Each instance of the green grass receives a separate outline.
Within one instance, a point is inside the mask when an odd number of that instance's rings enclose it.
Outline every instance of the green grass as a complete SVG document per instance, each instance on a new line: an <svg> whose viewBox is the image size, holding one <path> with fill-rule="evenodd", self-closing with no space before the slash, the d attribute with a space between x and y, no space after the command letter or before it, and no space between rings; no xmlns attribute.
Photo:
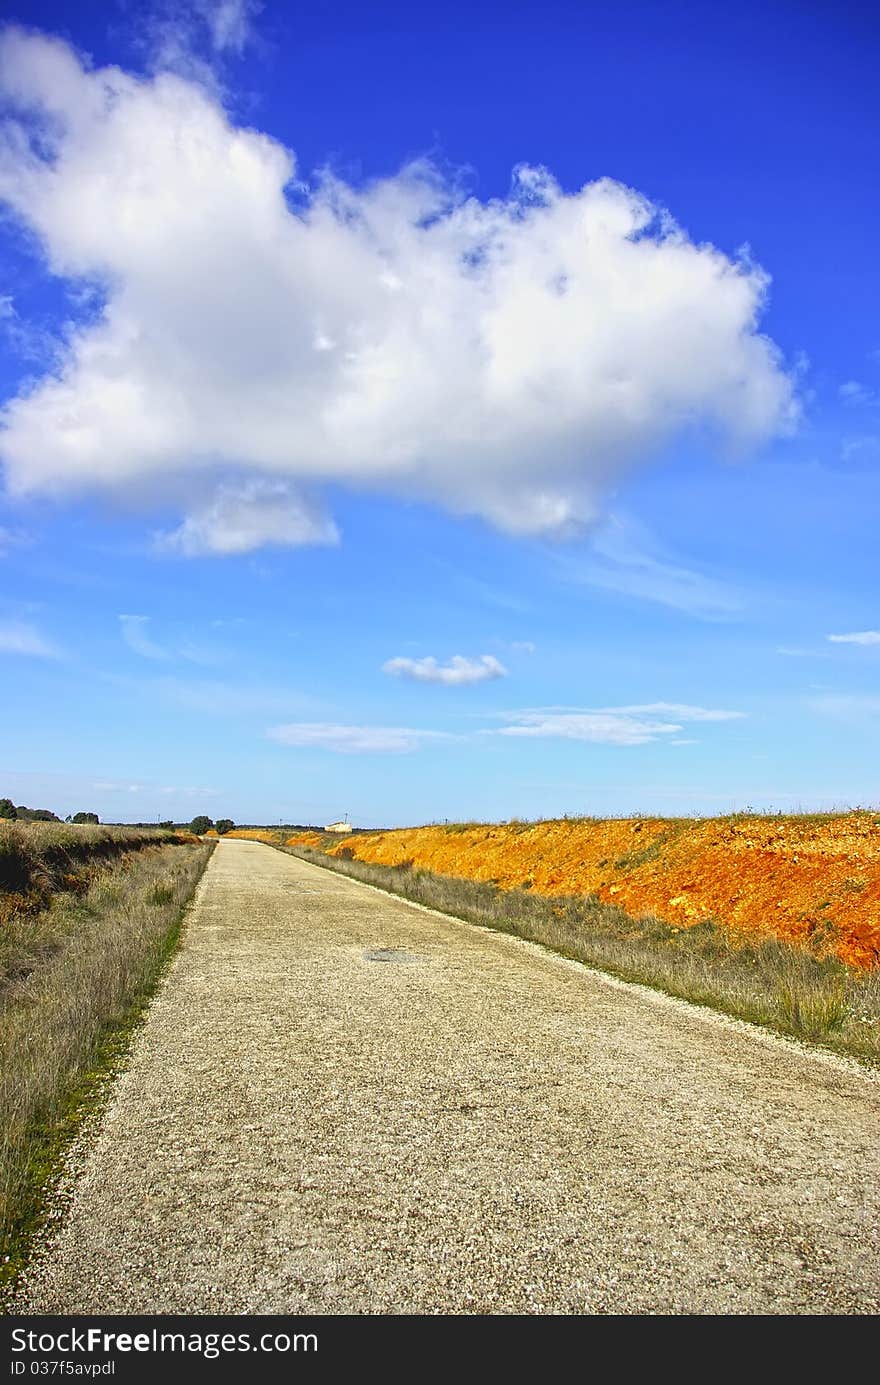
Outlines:
<svg viewBox="0 0 880 1385"><path fill-rule="evenodd" d="M45 1216L48 1186L73 1133L95 1099L110 1065L125 1049L129 1037L177 943L183 913L213 849L213 843L162 844L154 837L151 845L118 857L97 874L84 892L60 891L37 919L12 916L12 930L22 934L12 952L19 964L0 975L0 1284L8 1288L26 1261L31 1238Z"/></svg>
<svg viewBox="0 0 880 1385"><path fill-rule="evenodd" d="M772 939L748 939L708 919L688 928L677 928L651 915L635 918L593 896L546 897L525 889L505 890L488 883L437 875L411 866L391 867L328 856L309 847L280 848L301 858L459 918L536 942L602 971L871 1063L880 1065L880 972L861 972L824 953L821 934L817 937L815 954Z"/></svg>

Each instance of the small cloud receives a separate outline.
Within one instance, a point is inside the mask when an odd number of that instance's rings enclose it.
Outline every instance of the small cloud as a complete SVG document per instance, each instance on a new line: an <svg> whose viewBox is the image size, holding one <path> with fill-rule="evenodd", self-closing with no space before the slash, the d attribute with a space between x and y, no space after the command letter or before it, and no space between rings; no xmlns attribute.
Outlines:
<svg viewBox="0 0 880 1385"><path fill-rule="evenodd" d="M512 641L509 646L512 652L533 655L536 651L536 645L531 641L526 640L522 641Z"/></svg>
<svg viewBox="0 0 880 1385"><path fill-rule="evenodd" d="M404 728L377 726L357 726L302 722L272 727L267 733L270 738L283 745L301 748L319 748L347 754L374 753L407 753L419 749L423 740L443 738L443 733Z"/></svg>
<svg viewBox="0 0 880 1385"><path fill-rule="evenodd" d="M669 744L677 746L687 746L699 744L698 740L689 738L677 738L670 741Z"/></svg>
<svg viewBox="0 0 880 1385"><path fill-rule="evenodd" d="M157 661L166 661L171 657L165 649L150 638L146 631L151 618L143 615L121 614L119 619L122 638L132 651L144 658Z"/></svg>
<svg viewBox="0 0 880 1385"><path fill-rule="evenodd" d="M864 646L880 645L880 631L869 630L865 631L840 634L831 634L826 637L829 642L852 644Z"/></svg>
<svg viewBox="0 0 880 1385"><path fill-rule="evenodd" d="M681 732L685 722L718 722L742 718L743 713L682 704L658 703L591 709L547 708L511 713L506 717L512 724L487 733L514 737L555 738L623 746L646 744Z"/></svg>
<svg viewBox="0 0 880 1385"><path fill-rule="evenodd" d="M0 655L4 654L53 659L60 657L59 651L33 626L22 622L2 622L0 626Z"/></svg>
<svg viewBox="0 0 880 1385"><path fill-rule="evenodd" d="M417 660L399 657L387 661L382 667L382 671L390 675L423 682L454 686L468 685L497 679L508 675L506 669L493 655L483 655L476 659L468 659L456 654L447 665L440 665L434 657L430 656Z"/></svg>
<svg viewBox="0 0 880 1385"><path fill-rule="evenodd" d="M806 648L795 646L777 646L775 651L778 655L795 658L808 657L820 657L820 652Z"/></svg>
<svg viewBox="0 0 880 1385"><path fill-rule="evenodd" d="M850 380L841 385L838 392L840 398L845 404L855 407L871 407L880 403L880 393L858 381Z"/></svg>
<svg viewBox="0 0 880 1385"><path fill-rule="evenodd" d="M290 547L309 545L336 545L339 541L339 532L332 520L285 482L273 482L257 479L238 485L221 485L209 502L189 515L176 530L157 536L157 547L163 551L189 557L243 555L268 545Z"/></svg>

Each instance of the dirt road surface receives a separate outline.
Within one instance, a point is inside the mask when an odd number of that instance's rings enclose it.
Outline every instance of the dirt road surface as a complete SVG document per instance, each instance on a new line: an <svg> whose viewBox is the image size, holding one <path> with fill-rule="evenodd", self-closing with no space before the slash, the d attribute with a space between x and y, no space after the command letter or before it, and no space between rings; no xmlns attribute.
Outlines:
<svg viewBox="0 0 880 1385"><path fill-rule="evenodd" d="M527 943L443 918L254 842L221 840L192 907L182 949L152 1007L100 1127L84 1152L67 1216L26 1279L17 1309L26 1313L671 1314L864 1314L878 1311L879 1084L872 1074L698 1009L607 979Z"/></svg>

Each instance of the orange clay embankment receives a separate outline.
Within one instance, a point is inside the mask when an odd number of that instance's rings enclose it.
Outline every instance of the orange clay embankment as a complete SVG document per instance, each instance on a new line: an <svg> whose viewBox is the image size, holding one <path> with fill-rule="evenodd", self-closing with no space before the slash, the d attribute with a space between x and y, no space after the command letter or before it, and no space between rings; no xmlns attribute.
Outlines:
<svg viewBox="0 0 880 1385"><path fill-rule="evenodd" d="M493 882L503 888L528 888L541 895L594 894L636 916L652 914L672 925L686 927L708 918L743 933L766 935L834 953L851 965L870 967L880 964L880 814L861 811L838 815L769 818L756 816L701 820L572 820L459 827L438 826L354 835L337 844L306 834L288 841L322 846L333 855L344 851L368 863L396 865L406 862L439 874Z"/></svg>

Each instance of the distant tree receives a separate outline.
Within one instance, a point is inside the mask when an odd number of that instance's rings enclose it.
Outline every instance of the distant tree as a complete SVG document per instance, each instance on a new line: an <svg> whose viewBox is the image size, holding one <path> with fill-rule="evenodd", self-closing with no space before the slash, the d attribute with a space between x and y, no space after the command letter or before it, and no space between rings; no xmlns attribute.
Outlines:
<svg viewBox="0 0 880 1385"><path fill-rule="evenodd" d="M231 830L235 827L235 823L230 819L223 818L218 820L215 825L218 835L223 835Z"/></svg>
<svg viewBox="0 0 880 1385"><path fill-rule="evenodd" d="M74 814L71 820L74 824L90 824L99 825L99 816L94 813L81 811Z"/></svg>
<svg viewBox="0 0 880 1385"><path fill-rule="evenodd" d="M15 806L9 798L0 798L0 819L16 820L17 816L17 811Z"/></svg>
<svg viewBox="0 0 880 1385"><path fill-rule="evenodd" d="M211 818L205 815L199 815L194 817L190 825L190 830L197 835L203 835L213 826L213 822Z"/></svg>
<svg viewBox="0 0 880 1385"><path fill-rule="evenodd" d="M16 815L18 820L27 821L36 821L59 822L60 820L55 813L46 809L31 809L19 804L16 808Z"/></svg>
<svg viewBox="0 0 880 1385"><path fill-rule="evenodd" d="M158 826L163 829L167 830L171 830L174 826L174 822L171 820L166 820L159 823Z"/></svg>

